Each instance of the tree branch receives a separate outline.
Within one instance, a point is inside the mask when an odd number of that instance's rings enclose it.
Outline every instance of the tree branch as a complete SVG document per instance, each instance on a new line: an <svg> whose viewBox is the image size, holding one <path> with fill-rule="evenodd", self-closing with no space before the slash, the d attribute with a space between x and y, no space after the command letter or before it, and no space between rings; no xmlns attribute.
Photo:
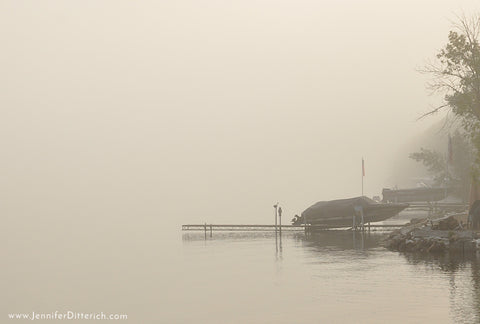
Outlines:
<svg viewBox="0 0 480 324"><path fill-rule="evenodd" d="M422 115L418 118L416 119L417 121L422 119L427 116L432 115L438 112L442 109L448 107L448 104L443 104L445 105L442 105Z"/></svg>

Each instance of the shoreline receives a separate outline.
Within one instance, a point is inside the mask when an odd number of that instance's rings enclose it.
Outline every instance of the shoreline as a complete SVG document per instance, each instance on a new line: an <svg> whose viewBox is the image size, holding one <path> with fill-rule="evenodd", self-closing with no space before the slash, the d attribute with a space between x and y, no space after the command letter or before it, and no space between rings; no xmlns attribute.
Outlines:
<svg viewBox="0 0 480 324"><path fill-rule="evenodd" d="M455 214L432 220L427 218L417 219L413 219L401 228L393 231L386 237L382 243L383 246L392 251L405 252L415 252L434 253L436 254L448 252L454 254L475 253L480 250L480 234L477 230L465 229L463 222L466 216L465 214Z"/></svg>

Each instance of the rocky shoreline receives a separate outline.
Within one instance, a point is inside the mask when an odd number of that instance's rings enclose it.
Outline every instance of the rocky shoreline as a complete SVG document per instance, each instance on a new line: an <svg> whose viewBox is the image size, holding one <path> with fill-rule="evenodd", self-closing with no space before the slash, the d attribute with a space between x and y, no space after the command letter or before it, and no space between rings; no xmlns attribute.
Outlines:
<svg viewBox="0 0 480 324"><path fill-rule="evenodd" d="M403 227L390 233L383 243L385 247L393 251L406 252L443 253L447 252L452 253L474 253L480 250L480 235L476 231L464 229L462 222L458 221L456 215L450 215L437 220L423 219L414 219Z"/></svg>

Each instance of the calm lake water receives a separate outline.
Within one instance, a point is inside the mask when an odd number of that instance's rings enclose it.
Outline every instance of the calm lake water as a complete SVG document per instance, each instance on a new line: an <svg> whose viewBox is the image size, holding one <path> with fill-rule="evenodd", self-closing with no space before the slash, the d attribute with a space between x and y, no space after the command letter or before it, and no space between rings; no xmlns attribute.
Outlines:
<svg viewBox="0 0 480 324"><path fill-rule="evenodd" d="M476 323L480 322L480 259L475 256L470 258L436 257L421 255L407 255L388 251L379 246L380 234L364 234L347 231L327 231L306 237L303 233L284 233L281 244L271 233L216 233L205 241L202 234L183 234L183 255L180 275L182 280L176 280L171 289L183 292L168 302L172 310L178 309L178 304L186 306L184 312L166 313L169 322L184 323Z"/></svg>
<svg viewBox="0 0 480 324"><path fill-rule="evenodd" d="M23 231L5 231L8 244L2 248L3 262L3 294L0 305L4 318L11 312L49 312L60 311L122 313L128 314L128 323L222 323L480 323L480 257L438 257L391 252L379 246L380 234L362 234L349 231L328 231L306 237L303 233L284 232L280 243L273 233L255 232L215 233L205 241L203 233L181 232L177 224L160 232L153 221L135 224L117 219L108 223L82 219L66 220L53 219L35 224L16 218L10 221ZM0 323L22 323L15 320L1 320ZM84 323L89 321L66 321Z"/></svg>

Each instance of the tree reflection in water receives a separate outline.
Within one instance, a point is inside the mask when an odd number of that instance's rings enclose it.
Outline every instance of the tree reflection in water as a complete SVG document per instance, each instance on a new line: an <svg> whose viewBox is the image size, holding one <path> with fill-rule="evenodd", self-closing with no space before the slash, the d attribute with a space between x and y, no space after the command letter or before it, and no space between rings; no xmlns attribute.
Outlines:
<svg viewBox="0 0 480 324"><path fill-rule="evenodd" d="M410 265L422 268L427 271L431 271L432 275L444 276L448 279L450 296L450 306L451 312L454 322L458 323L463 322L468 319L468 322L475 323L480 323L480 253L464 254L450 254L434 255L423 253L414 254L410 253L402 253Z"/></svg>

